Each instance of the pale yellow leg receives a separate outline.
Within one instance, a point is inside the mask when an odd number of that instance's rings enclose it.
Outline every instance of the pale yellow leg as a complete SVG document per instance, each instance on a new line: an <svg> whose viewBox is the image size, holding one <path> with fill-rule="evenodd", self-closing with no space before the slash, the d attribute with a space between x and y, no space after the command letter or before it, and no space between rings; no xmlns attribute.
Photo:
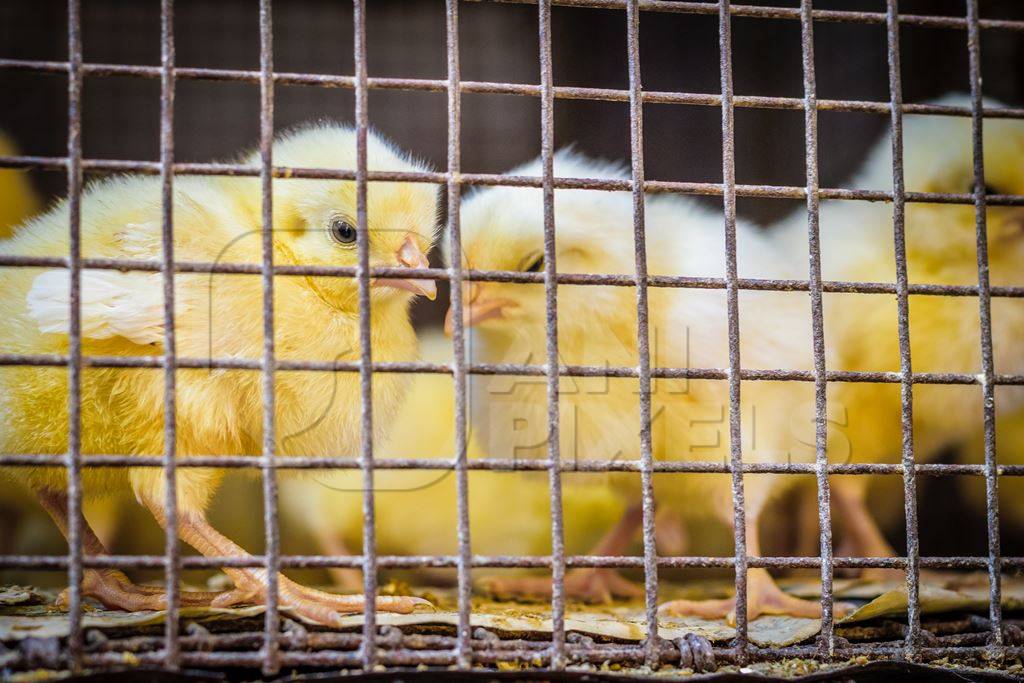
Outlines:
<svg viewBox="0 0 1024 683"><path fill-rule="evenodd" d="M130 611L166 609L166 591L160 586L145 586L132 583L124 573L119 570L110 568L84 568L82 578L82 595L100 601L105 607ZM52 518L64 536L68 538L68 507L66 493L55 491L37 491L36 495L41 505ZM110 554L82 516L81 527L83 550L87 555L105 555ZM185 591L180 593L180 606L208 606L221 594L210 592ZM69 588L58 595L57 604L65 609L70 601Z"/></svg>
<svg viewBox="0 0 1024 683"><path fill-rule="evenodd" d="M364 595L340 595L304 587L279 573L278 586L280 606L289 608L298 615L324 625L338 626L341 614L362 612L365 607ZM214 529L201 511L184 509L179 511L178 533L181 539L206 556L249 557L247 552ZM243 603L262 603L266 601L267 573L265 569L253 568L225 568L225 573L235 582L235 589L219 597L213 602L214 606L227 606ZM430 606L429 602L420 598L407 596L378 596L375 602L379 611L410 613L419 605ZM162 527L166 528L162 501L143 493L141 499Z"/></svg>

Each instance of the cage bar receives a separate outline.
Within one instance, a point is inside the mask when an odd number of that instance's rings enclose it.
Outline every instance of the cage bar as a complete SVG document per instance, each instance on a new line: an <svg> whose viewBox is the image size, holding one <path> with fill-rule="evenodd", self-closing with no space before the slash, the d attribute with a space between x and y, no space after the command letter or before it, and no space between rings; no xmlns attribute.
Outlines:
<svg viewBox="0 0 1024 683"><path fill-rule="evenodd" d="M822 592L821 600L822 618L820 641L822 658L830 658L835 649L833 578L832 564L833 550L830 502L830 485L827 473L828 460L827 445L827 389L821 272L821 258L818 185L818 151L816 78L814 56L814 41L811 0L801 0L801 30L803 82L805 102L805 164L808 223L809 277L815 393L815 468L817 493Z"/></svg>
<svg viewBox="0 0 1024 683"><path fill-rule="evenodd" d="M81 199L83 183L82 172L81 115L82 63L80 0L68 0L68 45L69 59L68 82L68 111L67 172L69 231L69 254L68 263L70 288L69 299L68 390L68 450L65 462L68 477L67 500L68 583L69 597L68 603L69 621L68 650L69 668L73 671L80 671L83 645L82 623L83 535L84 517L82 512L81 445L81 380L82 358L81 323Z"/></svg>
<svg viewBox="0 0 1024 683"><path fill-rule="evenodd" d="M466 351L464 323L461 313L463 304L462 282L463 278L460 211L461 203L461 187L457 178L461 169L461 113L458 0L446 0L446 37L448 80L448 119L447 174L449 178L447 186L447 215L450 264L448 271L450 287L450 301L452 309L459 312L453 320L452 346L453 350L452 377L454 391L455 435L452 467L456 473L457 509L457 530L459 557L457 568L459 624L456 645L456 660L460 668L470 668L473 663L472 636L470 620L472 591L471 566L472 547L471 543L468 496L466 375Z"/></svg>
<svg viewBox="0 0 1024 683"><path fill-rule="evenodd" d="M981 374L986 493L987 532L988 540L990 596L990 618L992 626L992 642L998 648L1004 645L1002 622L999 520L998 497L998 460L996 446L994 366L992 340L992 327L986 213L982 103L982 83L980 58L980 24L977 0L966 0L966 13L972 117L972 140L976 241L978 272L981 354Z"/></svg>
<svg viewBox="0 0 1024 683"><path fill-rule="evenodd" d="M165 667L173 671L179 669L180 581L180 544L178 538L177 478L176 474L177 452L176 370L177 366L175 324L174 316L175 308L173 207L174 203L173 169L174 157L174 73L175 53L173 20L174 16L173 0L161 0L161 94L160 113L161 217L161 271L163 276L164 352L163 356L164 384L164 459L165 575L166 605L165 628Z"/></svg>
<svg viewBox="0 0 1024 683"><path fill-rule="evenodd" d="M265 633L262 668L265 675L274 675L280 668L278 635L279 621L279 560L278 491L276 469L273 464L277 455L276 434L276 410L273 257L273 177L270 171L272 165L274 97L272 78L273 59L272 0L260 0L259 11L260 57L261 74L260 83L260 141L261 237L262 247L261 278L263 302L262 314L263 324L262 393L263 402L261 471L264 503L265 567L267 584L266 591Z"/></svg>
<svg viewBox="0 0 1024 683"><path fill-rule="evenodd" d="M896 0L887 0L887 46L890 96L892 103L891 132L892 158L894 251L896 270L897 322L901 383L901 462L903 467L904 509L907 538L907 558L906 579L908 598L908 618L909 628L905 638L910 658L916 658L920 645L919 535L913 432L913 381L909 327L908 275L905 233L905 194L903 168L902 103L902 90L900 64L898 12Z"/></svg>
<svg viewBox="0 0 1024 683"><path fill-rule="evenodd" d="M629 91L630 143L630 167L634 231L634 266L636 289L637 335L637 365L639 412L639 468L641 484L641 512L644 578L646 635L644 642L645 663L654 670L658 664L658 623L657 604L658 578L653 485L653 462L651 423L651 369L649 335L647 277L647 256L645 222L643 119L639 37L639 12L637 0L630 0L626 5L626 19Z"/></svg>
<svg viewBox="0 0 1024 683"><path fill-rule="evenodd" d="M541 149L544 243L544 264L543 277L545 296L545 362L549 475L552 558L551 566L552 582L552 614L551 667L559 671L565 667L565 642L564 533L560 455L559 361L557 323L557 285L554 279L557 273L553 175L554 133L551 19L551 3L547 0L538 0L538 32L541 91Z"/></svg>
<svg viewBox="0 0 1024 683"><path fill-rule="evenodd" d="M729 425L730 463L732 467L732 486L736 589L735 594L736 649L741 661L746 661L750 647L748 635L747 588L748 555L746 545L746 517L743 474L740 468L743 464L741 436L741 415L740 338L737 277L736 205L734 120L731 51L731 17L729 0L719 0L719 40L721 81L722 119L724 238L726 257L726 282L728 341Z"/></svg>
<svg viewBox="0 0 1024 683"><path fill-rule="evenodd" d="M363 639L360 655L362 666L365 670L372 670L377 660L376 631L377 615L376 611L377 579L373 444L371 341L370 310L369 243L367 209L367 136L368 132L366 40L365 29L365 0L353 0L354 39L353 43L356 78L355 107L357 158L356 178L357 218L358 288L360 353L359 366L361 397L361 431L360 468L362 473L363 547L363 572L365 604L364 612Z"/></svg>

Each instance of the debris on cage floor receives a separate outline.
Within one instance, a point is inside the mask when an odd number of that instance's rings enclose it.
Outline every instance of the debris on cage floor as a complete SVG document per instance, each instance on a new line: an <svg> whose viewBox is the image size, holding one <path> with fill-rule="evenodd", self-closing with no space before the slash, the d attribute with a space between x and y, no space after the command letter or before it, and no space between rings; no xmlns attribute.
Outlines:
<svg viewBox="0 0 1024 683"><path fill-rule="evenodd" d="M64 645L69 627L66 615L53 606L56 590L11 585L0 588L0 670L8 680L12 672L61 675ZM674 662L654 673L627 659L578 661L569 668L600 673L647 675L728 672L793 678L870 662L870 656L823 664L811 659L791 658L739 666L716 660L711 648L727 648L737 632L724 621L688 617L660 617L659 635L667 644L696 641L706 648L702 661ZM550 605L546 602L475 597L471 619L475 638L489 643L490 655L476 658L489 671L525 671L538 666L552 628ZM925 645L948 647L985 645L988 634L988 577L983 574L929 575L919 590ZM837 643L892 643L906 637L907 590L901 585L838 578L833 586L837 603L846 603L853 611L835 623ZM121 612L104 610L89 602L82 618L86 654L103 654L103 667L145 665L145 654L158 652L162 645L164 611ZM381 646L417 650L451 650L458 619L454 589L411 589L437 606L405 615L382 613L377 614ZM263 606L234 608L181 608L183 652L216 649L255 653L262 644ZM600 605L568 603L565 620L568 644L583 647L637 645L646 635L643 604L639 601L618 601ZM344 616L344 627L334 630L311 624L302 624L284 608L283 651L355 651L359 643L363 615ZM782 616L763 616L749 622L748 637L753 646L767 648L815 644L820 628L820 620ZM1024 610L1024 578L1005 577L1001 587L1007 645L1022 645L1024 621L1012 618ZM716 597L730 593L731 581L704 581L683 585L663 584L667 597ZM952 657L928 662L932 666L963 669L966 660L984 671L1024 675L1020 660L989 662ZM781 582L788 592L806 598L821 597L816 581L790 580ZM312 658L308 667L286 667L283 671L316 671L339 666L320 666ZM410 586L391 582L381 592L410 592ZM520 653L503 660L500 652L506 643ZM529 662L521 657L524 648L539 653ZM201 643L215 634L226 639Z"/></svg>

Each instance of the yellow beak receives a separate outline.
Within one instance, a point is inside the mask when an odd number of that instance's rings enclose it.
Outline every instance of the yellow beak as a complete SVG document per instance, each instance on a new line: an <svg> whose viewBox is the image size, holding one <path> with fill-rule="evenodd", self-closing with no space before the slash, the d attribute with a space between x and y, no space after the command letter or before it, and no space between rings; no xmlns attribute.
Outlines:
<svg viewBox="0 0 1024 683"><path fill-rule="evenodd" d="M384 286L407 291L424 296L431 300L436 299L436 285L434 280L403 278L378 278L373 281L373 286ZM427 257L420 249L410 233L405 240L395 255L399 266L414 269L424 269L429 267L429 261Z"/></svg>
<svg viewBox="0 0 1024 683"><path fill-rule="evenodd" d="M471 294L464 302L462 308L463 327L471 327L487 320L503 318L506 308L518 307L518 303L511 299L495 297L491 298L480 296L480 288L471 284L469 289ZM449 336L453 335L454 325L454 314L453 309L450 305L445 318L445 333Z"/></svg>

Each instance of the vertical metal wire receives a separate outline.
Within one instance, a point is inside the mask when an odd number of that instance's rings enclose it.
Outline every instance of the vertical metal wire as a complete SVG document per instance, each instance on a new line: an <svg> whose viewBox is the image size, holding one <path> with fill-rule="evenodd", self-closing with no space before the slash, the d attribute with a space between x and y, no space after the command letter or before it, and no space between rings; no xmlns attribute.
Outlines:
<svg viewBox="0 0 1024 683"><path fill-rule="evenodd" d="M1001 598L1001 553L999 531L997 460L995 424L995 395L988 249L987 244L986 199L983 150L983 114L979 19L977 0L966 0L970 88L971 93L974 193L981 343L981 377L983 402L984 442L990 594L990 617L992 624L992 643L998 647L1003 645Z"/></svg>
<svg viewBox="0 0 1024 683"><path fill-rule="evenodd" d="M634 230L637 320L638 372L638 384L640 423L640 467L645 589L645 612L647 635L644 642L646 664L652 668L658 665L658 634L657 601L658 577L655 530L653 480L653 461L651 427L651 374L648 314L648 273L646 255L644 187L642 85L639 51L639 0L630 0L626 5L630 127L631 171Z"/></svg>
<svg viewBox="0 0 1024 683"><path fill-rule="evenodd" d="M458 627L456 649L456 661L460 668L472 667L472 652L470 616L472 591L471 572L471 544L468 497L466 385L464 326L462 316L462 266L460 213L461 187L459 177L461 165L461 113L460 68L458 40L458 0L446 0L446 33L448 86L447 211L450 262L449 273L451 309L461 313L453 317L453 354L452 373L455 401L455 448L453 466L456 475L458 554L457 576L458 588Z"/></svg>
<svg viewBox="0 0 1024 683"><path fill-rule="evenodd" d="M723 191L724 224L726 259L725 287L727 298L730 465L732 476L732 494L734 505L734 528L736 592L735 596L736 642L737 655L740 661L746 661L748 647L746 519L743 475L742 470L741 420L740 339L738 296L736 218L735 152L731 41L730 0L719 0L719 38L722 106Z"/></svg>
<svg viewBox="0 0 1024 683"><path fill-rule="evenodd" d="M896 274L896 289L898 320L898 341L900 357L902 456L905 518L907 537L907 562L906 576L908 595L908 628L906 643L909 658L916 658L920 643L920 619L919 582L920 560L913 430L913 384L911 350L909 331L908 275L905 235L905 192L903 162L902 96L899 45L899 30L897 0L887 0L887 18L886 22L891 110L891 135L893 174L893 222Z"/></svg>
<svg viewBox="0 0 1024 683"><path fill-rule="evenodd" d="M564 582L565 568L564 523L562 500L560 446L559 373L557 314L557 274L553 174L554 123L554 92L552 66L551 0L538 0L539 58L540 63L541 149L544 234L544 278L546 313L546 394L548 413L548 455L551 514L552 627L551 668L557 670L565 667L565 603Z"/></svg>
<svg viewBox="0 0 1024 683"><path fill-rule="evenodd" d="M364 594L366 601L363 633L362 660L364 670L371 671L376 661L376 617L377 571L374 494L371 341L371 299L369 269L369 245L367 211L367 145L368 119L367 98L368 94L365 25L365 0L353 0L355 84L356 153L357 259L356 275L358 287L360 356L359 367L361 395L361 441L360 464L362 475L363 549Z"/></svg>
<svg viewBox="0 0 1024 683"><path fill-rule="evenodd" d="M818 170L817 106L812 7L812 0L801 0L802 65L804 86L806 201L808 215L809 289L811 306L815 396L815 469L818 492L818 507L820 542L822 619L820 637L823 657L831 657L835 648L833 625L833 555L827 446L827 392L821 271L819 174Z"/></svg>
<svg viewBox="0 0 1024 683"><path fill-rule="evenodd" d="M165 668L177 670L180 650L178 636L180 600L180 548L178 536L178 518L176 468L176 363L173 212L173 173L174 151L173 115L174 107L174 72L175 56L173 20L174 10L173 0L161 0L161 85L160 130L161 226L162 263L164 307L164 446L163 454L165 507L165 580L166 598L165 635Z"/></svg>
<svg viewBox="0 0 1024 683"><path fill-rule="evenodd" d="M68 650L69 666L73 672L81 669L82 653L82 381L82 319L81 298L82 276L82 108L82 26L80 0L68 0L68 249L69 313L68 338L68 451L67 455L68 487Z"/></svg>
<svg viewBox="0 0 1024 683"><path fill-rule="evenodd" d="M264 659L263 670L266 675L273 675L279 670L279 597L278 590L279 564L278 491L274 461L276 453L276 418L274 316L272 171L273 117L274 112L273 67L272 0L260 0L259 13L260 39L260 180L262 199L262 250L263 342L262 380L263 407L262 474L264 505L265 561L267 588L266 597Z"/></svg>

